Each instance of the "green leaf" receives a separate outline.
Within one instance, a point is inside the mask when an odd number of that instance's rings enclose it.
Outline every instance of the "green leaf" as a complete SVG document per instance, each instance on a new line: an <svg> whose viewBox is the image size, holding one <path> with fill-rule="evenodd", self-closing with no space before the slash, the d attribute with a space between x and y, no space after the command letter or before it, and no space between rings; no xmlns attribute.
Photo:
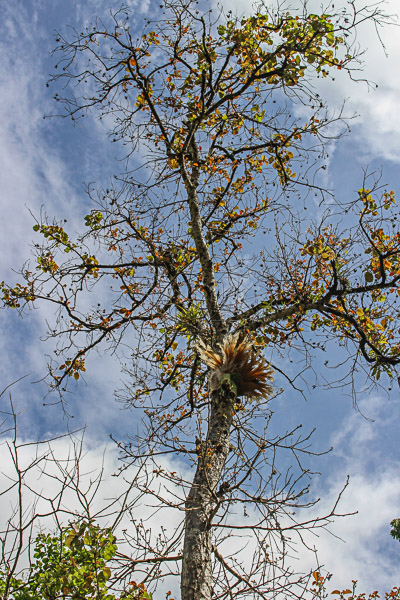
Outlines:
<svg viewBox="0 0 400 600"><path fill-rule="evenodd" d="M392 527L392 529L390 533L393 538L398 540L400 543L400 519L393 519L390 524Z"/></svg>
<svg viewBox="0 0 400 600"><path fill-rule="evenodd" d="M372 282L374 278L373 279L373 274L369 271L368 270L365 274L365 280L367 283L371 283Z"/></svg>

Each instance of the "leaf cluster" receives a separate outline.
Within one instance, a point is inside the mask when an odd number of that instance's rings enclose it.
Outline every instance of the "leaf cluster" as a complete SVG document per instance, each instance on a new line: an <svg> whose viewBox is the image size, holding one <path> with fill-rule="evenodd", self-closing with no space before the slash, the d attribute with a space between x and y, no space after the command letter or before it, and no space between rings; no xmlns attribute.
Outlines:
<svg viewBox="0 0 400 600"><path fill-rule="evenodd" d="M12 600L55 600L59 598L66 600L151 600L152 596L148 593L143 585L138 585L132 581L121 591L113 591L116 583L113 573L117 551L116 539L109 529L102 529L91 522L81 521L62 529L60 534L56 536L46 533L39 534L34 541L33 559L29 568L22 577L8 577L7 570L0 570L0 593L2 597Z"/></svg>

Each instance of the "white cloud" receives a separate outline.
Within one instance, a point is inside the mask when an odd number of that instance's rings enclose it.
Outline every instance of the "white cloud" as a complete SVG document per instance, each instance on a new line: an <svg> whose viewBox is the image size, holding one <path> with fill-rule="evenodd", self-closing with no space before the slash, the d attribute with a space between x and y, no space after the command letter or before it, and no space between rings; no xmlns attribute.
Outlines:
<svg viewBox="0 0 400 600"><path fill-rule="evenodd" d="M330 473L324 473L323 484L312 489L313 495L323 498L312 512L316 514L328 514L349 474L350 482L342 497L338 510L342 514L358 511L356 515L339 518L328 528L330 532L321 530L316 538L309 535L306 540L317 548L319 561L327 571L334 574L328 589L351 587L352 580L359 580L358 591L369 592L374 590L387 591L398 583L400 576L398 543L389 536L391 519L399 517L400 497L400 457L397 451L392 454L385 442L385 437L393 434L393 424L398 422L400 410L399 404L390 404L380 397L370 397L361 402L360 409L371 420L367 420L360 413L353 411L345 420L340 428L332 434L331 442L334 448ZM314 564L311 556L303 555L301 563L310 567Z"/></svg>
<svg viewBox="0 0 400 600"><path fill-rule="evenodd" d="M146 467L137 463L125 469L119 477L115 476L120 465L118 448L112 442L105 444L94 438L86 437L81 445L82 436L78 434L57 439L48 444L36 445L35 441L21 435L18 440L18 462L23 481L22 494L23 524L27 524L34 515L42 515L35 519L32 531L29 526L25 531L24 546L30 542L30 533L33 540L40 531L53 532L57 531L57 524L52 515L57 506L57 522L64 526L77 520L79 515L86 519L93 518L95 523L104 527L116 524L115 532L119 539L119 550L129 554L129 544L122 542L124 529L128 534L126 539L136 539L135 531L142 521L146 527L137 536L144 535L153 547L158 547L157 537L165 531L173 537L179 529L184 513L173 508L158 508L159 502L155 496L144 493L144 489L153 489L173 505L181 491L173 483L166 488L162 477L151 484L153 463L149 461ZM18 513L19 501L18 486L9 489L17 479L14 465L16 456L12 438L7 435L0 440L1 463L0 472L0 538L3 539L8 520L12 523L7 539L5 551L11 550L14 536L19 526ZM167 471L184 471L181 464L166 457L159 461L160 467ZM17 573L29 564L25 552L18 562ZM170 579L166 578L166 589L172 589ZM122 503L126 509L120 519L119 514ZM141 575L135 574L138 580Z"/></svg>
<svg viewBox="0 0 400 600"><path fill-rule="evenodd" d="M31 270L35 269L35 260L31 255L31 244L41 240L32 230L34 221L30 211L39 218L42 208L50 219L68 217L67 231L73 236L75 230L82 229L82 213L89 212L81 181L85 175L96 178L99 171L106 132L98 128L93 132L98 142L94 157L85 145L86 139L78 127L74 129L69 124L67 134L62 120L44 121L42 116L55 110L45 84L48 76L46 64L48 50L54 41L52 32L43 20L43 6L34 2L30 19L13 4L4 7L1 38L2 62L0 68L0 192L1 211L0 228L0 279L12 285L22 278L14 272L19 270L27 259L31 258ZM40 379L46 372L47 354L52 354L52 344L42 344L39 339L47 333L49 323L54 321L53 306L43 304L39 309L30 311L28 318L22 321L11 310L3 311L0 315L3 334L0 338L0 375L4 386L27 374L31 375L19 387L37 408L41 406L46 386L29 386L28 381ZM111 406L115 408L112 396L116 367L116 361L107 356L102 362L103 368L94 372L90 379L91 395L82 384L72 412L77 416L79 406L80 424L83 419L99 424L101 415L109 426ZM64 425L50 408L43 415L31 422L31 428L52 427L59 431ZM37 16L41 7L41 19Z"/></svg>
<svg viewBox="0 0 400 600"><path fill-rule="evenodd" d="M328 591L350 587L353 579L359 580L358 590L368 592L375 590L385 591L398 583L400 576L398 560L398 544L389 537L389 521L399 516L400 496L399 455L389 455L387 446L380 446L385 433L390 434L390 426L399 419L399 403L388 405L379 397L370 397L361 402L361 410L374 421L368 421L353 410L330 439L336 450L330 463L331 471L320 485L312 489L311 494L322 498L316 507L297 516L308 520L323 514L328 514L349 473L350 484L343 495L339 508L341 514L359 512L355 515L336 519L329 527L330 532L322 530L303 536L308 544L316 547L320 564L334 575L328 586ZM95 437L87 437L79 460L81 490L88 490L90 482L96 482L96 476L103 467L103 481L92 503L92 515L100 515L109 501L123 492L127 481L133 481L137 471L133 466L119 478L112 477L120 464L116 447L111 444L107 446ZM144 495L131 511L138 522L141 518L157 534L162 523L172 533L179 525L183 514L178 511L154 512L155 499ZM48 497L55 497L61 485L54 475L62 473L55 460L47 461L45 470L51 477L33 472L27 476L27 484ZM230 537L224 547L230 552L236 547L239 554L243 549L245 561L250 560L253 541L245 536L236 541ZM315 568L315 556L298 545L299 555L292 560L295 570ZM60 458L64 469L66 457L71 455L71 442L66 438L53 442L54 457ZM0 488L4 489L7 483L5 477L12 478L13 467L3 444ZM183 472L186 479L191 479L191 472L175 459L162 459L162 467L169 471ZM69 489L62 504L69 511L82 511L78 495ZM21 448L21 467L28 466L34 457L34 445ZM10 513L10 496L2 496L0 500L0 513L4 520ZM174 500L179 489L171 489L169 495L160 478L159 494ZM120 523L119 529L133 530L129 516ZM235 524L248 524L246 518L239 511L234 517ZM51 521L43 521L44 528L51 528ZM154 468L148 464L149 473ZM30 500L27 490L26 502Z"/></svg>
<svg viewBox="0 0 400 600"><path fill-rule="evenodd" d="M397 15L399 7L397 0L390 0L381 5L387 15L393 16L393 22L376 29L373 23L367 21L358 27L356 41L361 50L366 50L361 59L363 63L362 70L353 72L354 82L344 73L334 73L335 82L320 81L317 86L330 106L340 106L342 101L346 100L345 113L349 116L358 115L356 119L350 123L352 128L351 140L357 154L354 158L362 164L377 158L381 161L386 160L400 162L399 142L400 126L398 116L400 109L400 81L397 76L400 53L399 21ZM355 4L360 8L365 4L359 2ZM371 87L362 79L372 83ZM339 3L335 3L337 9Z"/></svg>

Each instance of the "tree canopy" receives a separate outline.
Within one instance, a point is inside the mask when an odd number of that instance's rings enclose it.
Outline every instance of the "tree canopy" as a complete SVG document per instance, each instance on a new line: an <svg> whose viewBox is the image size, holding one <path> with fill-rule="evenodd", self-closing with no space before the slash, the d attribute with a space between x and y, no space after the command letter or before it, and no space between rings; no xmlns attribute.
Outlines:
<svg viewBox="0 0 400 600"><path fill-rule="evenodd" d="M68 386L85 372L87 355L99 348L120 352L124 369L131 377L121 399L143 412L143 427L137 438L121 443L125 462L134 462L146 474L135 482L139 494L153 494L154 501L182 512L183 523L156 551L147 539L145 558L158 569L143 573L143 585L166 576L170 554L179 565L182 600L243 597L296 596L310 576L295 573L286 561L293 538L307 528L324 526L337 512L337 506L317 521L297 520L292 511L308 505L309 473L302 460L308 453L308 437L298 437L296 430L269 437L271 388L265 381L274 368L276 395L282 382L296 389L296 374L286 366L294 355L301 371L312 367L315 353L339 344L344 353L338 377L340 385L351 386L356 371L363 368L369 381L378 381L383 373L393 380L400 360L399 310L400 248L395 193L367 176L351 199L338 198L323 186L320 172L324 169L330 140L337 140L347 127L341 111L332 110L318 91L318 78L333 78L337 70L355 78L360 62L353 34L363 20L386 21L379 5L358 10L351 1L346 9L318 14L270 9L262 4L251 16L237 17L231 12L204 10L191 0L165 0L163 14L143 24L141 33L126 7L82 30L58 35L56 52L58 73L54 78L61 113L75 120L93 113L108 126L111 139L126 148L125 169L104 189L88 188L94 208L86 215L82 234L74 235L62 221L42 219L36 223L35 263L23 267L21 283L1 285L4 305L21 310L45 301L57 309L48 333L58 344L49 367L50 387L62 397ZM192 481L177 472L167 472L157 458L171 453L195 469ZM236 558L237 543L227 544L227 535L240 537L245 529L253 559ZM252 507L248 526L236 525L234 512L236 506ZM295 470L281 473L278 458L286 451L294 458ZM173 495L160 494L159 480L169 482ZM132 552L142 555L144 541L131 540ZM207 384L207 369L213 364L220 375ZM241 387L246 372L254 386ZM266 384L263 393L251 393L262 381Z"/></svg>

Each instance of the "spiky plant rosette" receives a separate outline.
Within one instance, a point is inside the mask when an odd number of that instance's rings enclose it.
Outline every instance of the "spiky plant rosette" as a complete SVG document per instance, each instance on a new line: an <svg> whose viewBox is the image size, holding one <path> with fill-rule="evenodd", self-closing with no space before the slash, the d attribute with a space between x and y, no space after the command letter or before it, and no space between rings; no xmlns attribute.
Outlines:
<svg viewBox="0 0 400 600"><path fill-rule="evenodd" d="M266 399L271 396L273 389L270 384L273 380L273 370L263 357L255 351L250 340L246 334L240 332L226 335L223 341L214 348L209 345L203 340L199 340L195 346L201 360L210 368L209 383L211 392L217 390L226 375L230 376L237 389L237 396L245 396L250 399Z"/></svg>

